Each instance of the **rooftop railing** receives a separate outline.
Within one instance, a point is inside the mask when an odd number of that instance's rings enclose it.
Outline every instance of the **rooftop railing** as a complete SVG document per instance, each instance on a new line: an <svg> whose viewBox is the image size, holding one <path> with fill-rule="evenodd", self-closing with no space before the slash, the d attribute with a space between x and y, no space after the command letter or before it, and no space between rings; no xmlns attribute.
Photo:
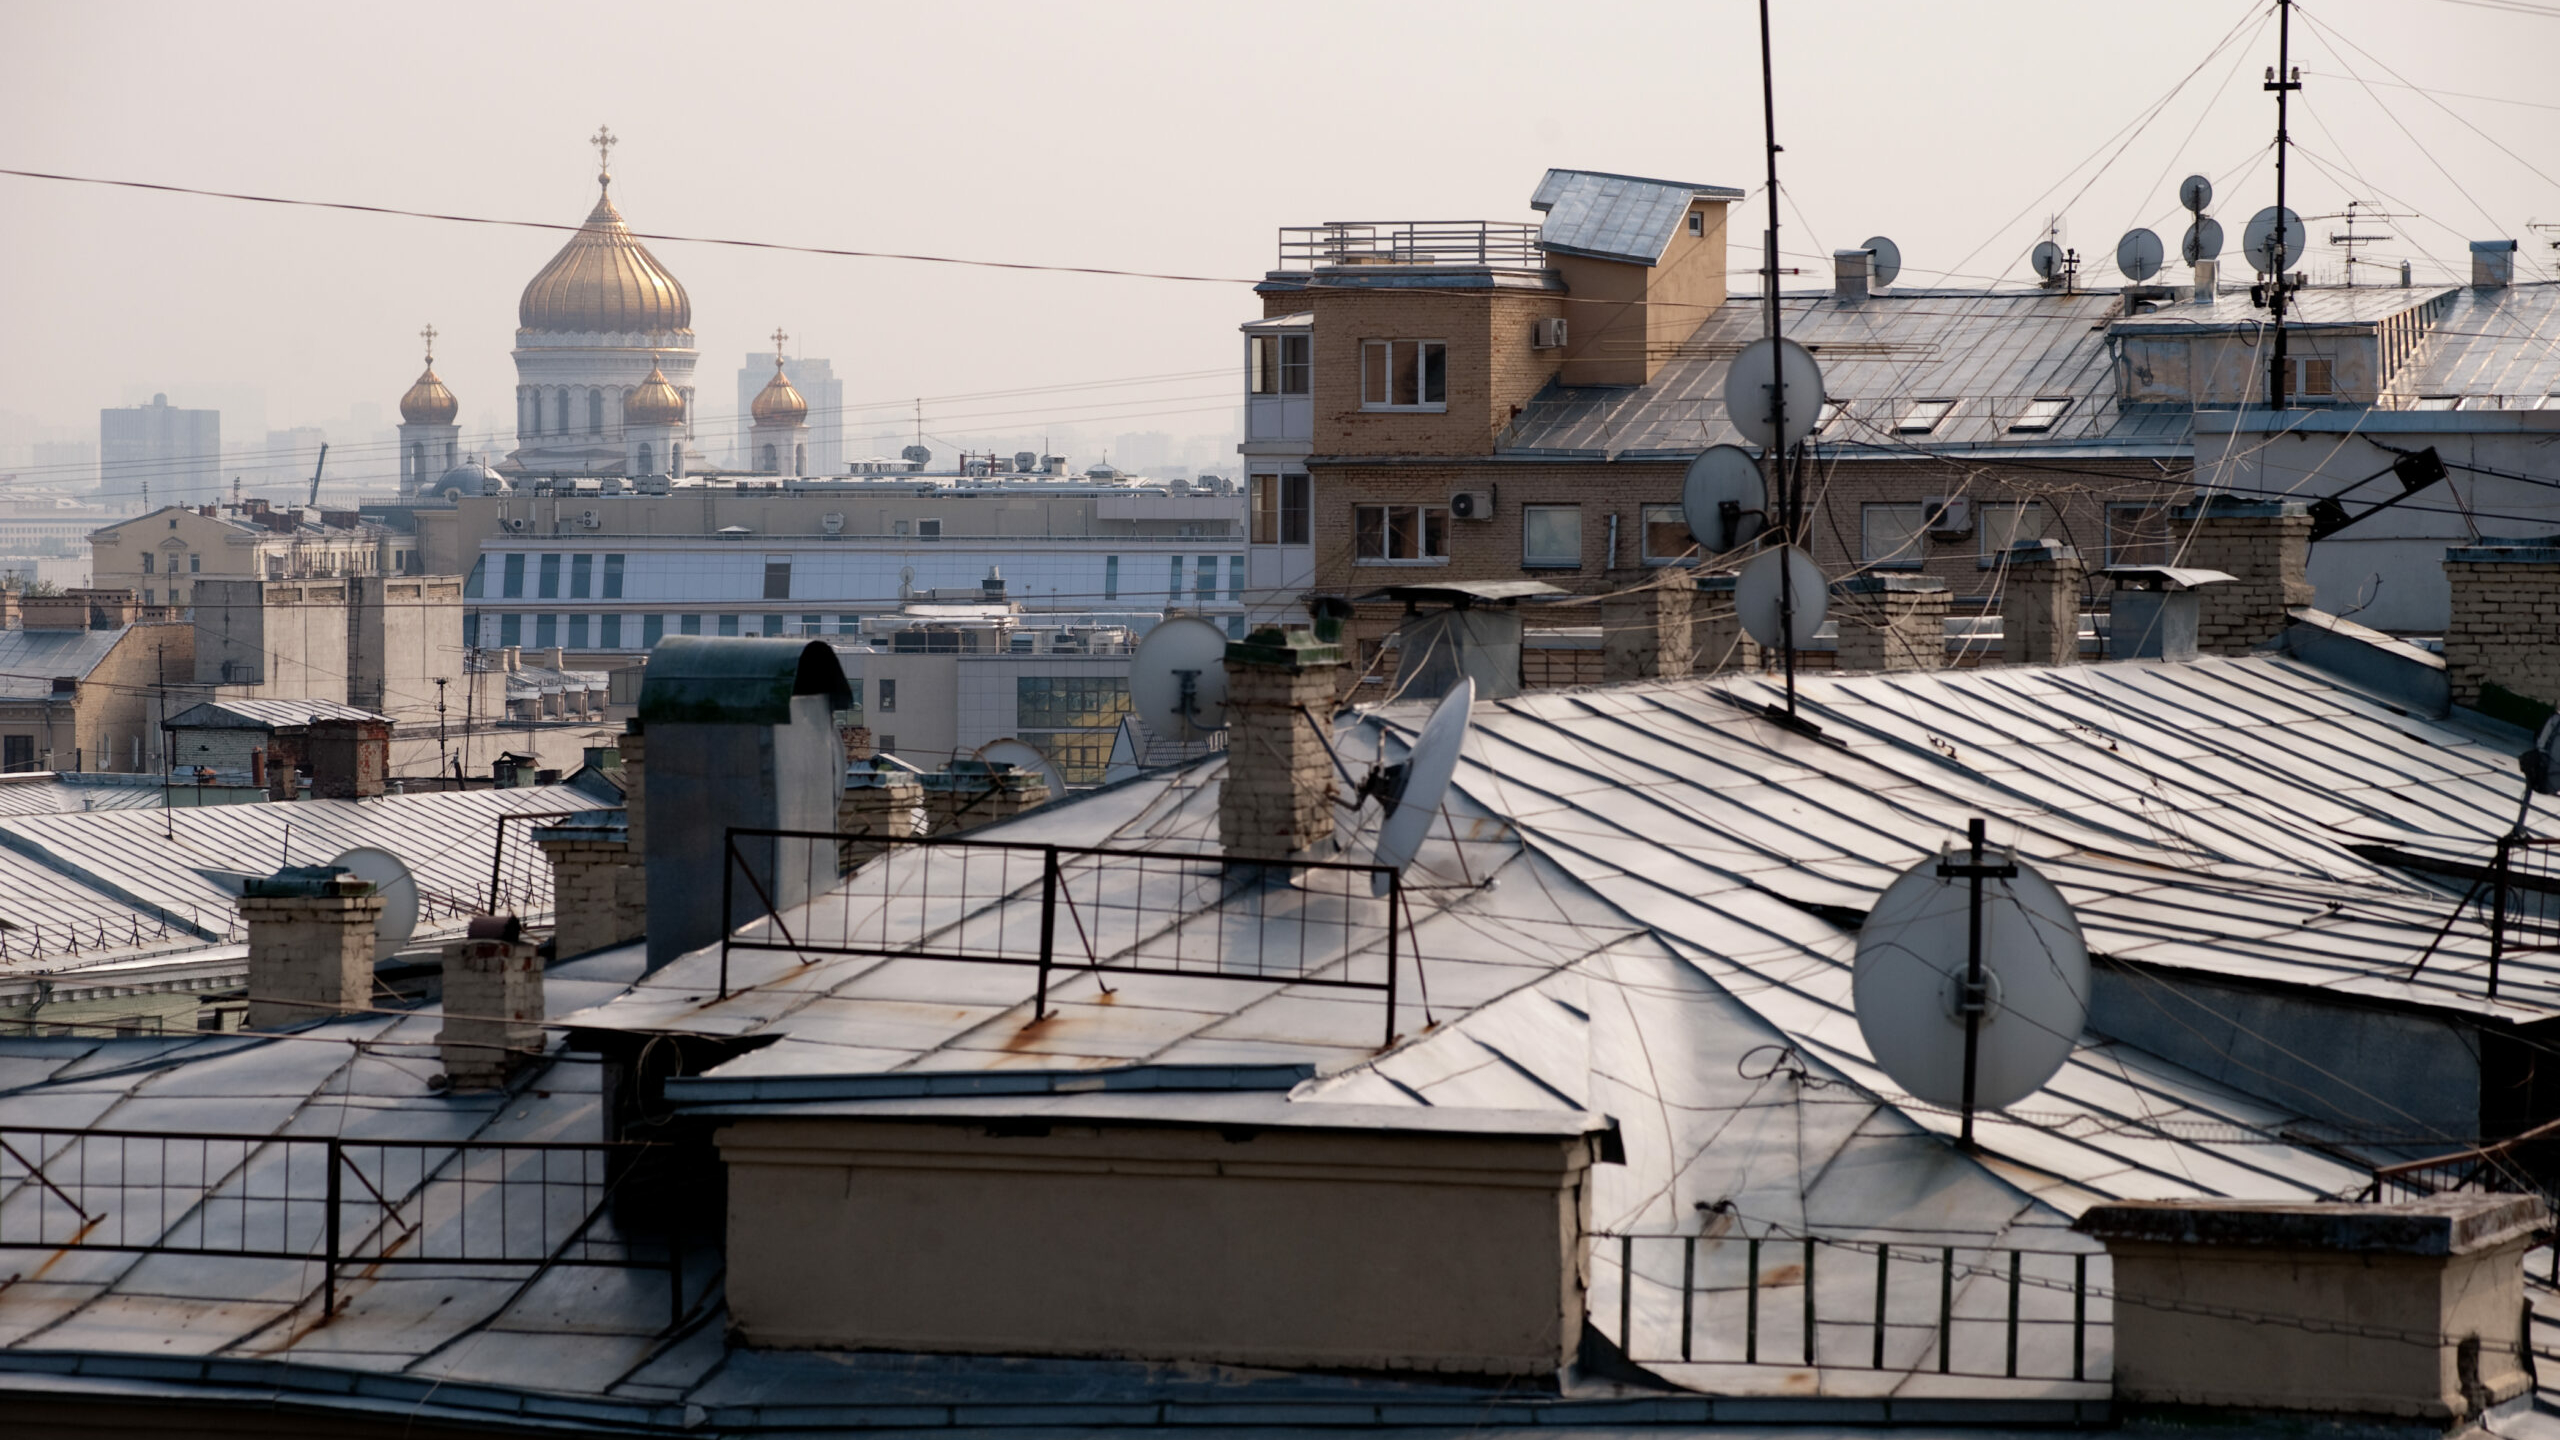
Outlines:
<svg viewBox="0 0 2560 1440"><path fill-rule="evenodd" d="M1408 221L1400 222L1331 222L1315 226L1280 228L1278 267L1283 270L1313 270L1360 266L1469 266L1544 267L1544 255L1536 242L1540 226L1515 222L1471 221Z"/></svg>

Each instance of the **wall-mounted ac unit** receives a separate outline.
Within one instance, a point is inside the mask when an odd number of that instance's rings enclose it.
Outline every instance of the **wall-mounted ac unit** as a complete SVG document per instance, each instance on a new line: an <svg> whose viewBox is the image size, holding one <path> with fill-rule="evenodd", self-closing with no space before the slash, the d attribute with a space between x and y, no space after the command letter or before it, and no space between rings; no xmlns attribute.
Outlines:
<svg viewBox="0 0 2560 1440"><path fill-rule="evenodd" d="M1950 499L1928 499L1923 502L1926 530L1932 539L1958 539L1972 535L1974 525L1969 500L1963 497Z"/></svg>
<svg viewBox="0 0 2560 1440"><path fill-rule="evenodd" d="M524 517L508 517L502 520L503 527L510 531L521 532L529 527L530 521Z"/></svg>
<svg viewBox="0 0 2560 1440"><path fill-rule="evenodd" d="M824 532L831 535L843 533L845 517L842 513L828 513L822 516L822 527Z"/></svg>
<svg viewBox="0 0 2560 1440"><path fill-rule="evenodd" d="M1533 349L1558 349L1566 347L1568 334L1567 321L1561 317L1533 320L1531 342Z"/></svg>
<svg viewBox="0 0 2560 1440"><path fill-rule="evenodd" d="M1449 513L1454 520L1490 520L1494 513L1494 500L1491 492L1455 492L1449 497Z"/></svg>
<svg viewBox="0 0 2560 1440"><path fill-rule="evenodd" d="M592 529L600 528L602 519L600 511L590 508L582 511L578 518L577 523L581 528Z"/></svg>

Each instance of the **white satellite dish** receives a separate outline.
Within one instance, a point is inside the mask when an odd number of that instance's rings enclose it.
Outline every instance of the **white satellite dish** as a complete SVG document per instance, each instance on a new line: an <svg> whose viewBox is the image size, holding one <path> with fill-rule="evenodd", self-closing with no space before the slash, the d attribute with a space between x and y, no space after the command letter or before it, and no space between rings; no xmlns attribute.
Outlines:
<svg viewBox="0 0 2560 1440"><path fill-rule="evenodd" d="M2043 279L2052 280L2061 272L2063 261L2063 253L2061 247L2051 239L2038 243L2031 252L2030 259L2031 268Z"/></svg>
<svg viewBox="0 0 2560 1440"><path fill-rule="evenodd" d="M1951 848L1908 869L1884 891L1861 928L1853 978L1853 999L1859 1026L1876 1061L1907 1093L1928 1104L1966 1108L1965 1133L1970 1138L1972 1108L2006 1108L2049 1082L2077 1044L2086 1019L2090 974L2085 943L2071 907L2051 884L2023 862L1982 849L1982 821L1972 825L1970 850ZM1980 975L1979 1008L1968 1011L1969 976ZM1978 903L1979 950L1972 943Z"/></svg>
<svg viewBox="0 0 2560 1440"><path fill-rule="evenodd" d="M2211 203L2214 192L2209 178L2199 174L2190 176L2181 182L2178 193L2181 205L2199 215Z"/></svg>
<svg viewBox="0 0 2560 1440"><path fill-rule="evenodd" d="M2244 229L2242 250L2259 274L2275 274L2278 263L2274 251L2278 235L2278 208L2271 206L2257 212ZM2281 210L2283 258L2284 265L2298 264L2306 257L2307 233L2302 220L2294 211Z"/></svg>
<svg viewBox="0 0 2560 1440"><path fill-rule="evenodd" d="M1720 444L1703 452L1688 466L1682 493L1684 516L1691 534L1707 554L1723 554L1742 547L1767 527L1766 479L1760 462L1740 447Z"/></svg>
<svg viewBox="0 0 2560 1440"><path fill-rule="evenodd" d="M2182 257L2189 266L2218 257L2222 253L2225 239L2223 230L2219 222L2208 217L2200 217L2188 227L2182 242Z"/></svg>
<svg viewBox="0 0 2560 1440"><path fill-rule="evenodd" d="M1039 747L1018 738L1009 737L986 743L974 752L974 758L984 762L1009 764L1021 770L1039 772L1043 777L1051 799L1062 798L1067 792L1063 774Z"/></svg>
<svg viewBox="0 0 2560 1440"><path fill-rule="evenodd" d="M1155 626L1140 643L1131 660L1129 687L1133 711L1159 738L1187 742L1225 727L1227 684L1224 660L1228 637L1219 627L1196 617L1174 617Z"/></svg>
<svg viewBox="0 0 2560 1440"><path fill-rule="evenodd" d="M372 847L357 847L338 856L327 864L350 872L354 877L371 883L384 904L376 925L376 959L386 959L398 951L413 935L419 914L419 897L414 877L405 863L389 851Z"/></svg>
<svg viewBox="0 0 2560 1440"><path fill-rule="evenodd" d="M1822 373L1818 362L1802 345L1783 337L1765 337L1747 344L1730 364L1725 394L1728 416L1747 444L1766 450L1787 448L1808 436L1818 422L1823 408ZM1784 434L1772 419L1773 403L1781 376L1784 383Z"/></svg>
<svg viewBox="0 0 2560 1440"><path fill-rule="evenodd" d="M1472 678L1462 678L1442 698L1422 728L1385 797L1385 813L1374 849L1375 862L1401 873L1412 862L1441 808L1458 762L1471 715L1475 687ZM1383 897L1389 889L1388 876L1374 875L1372 893Z"/></svg>
<svg viewBox="0 0 2560 1440"><path fill-rule="evenodd" d="M1897 244L1885 236L1874 236L1865 241L1863 248L1872 252L1871 281L1877 287L1890 286L1899 273L1902 260Z"/></svg>
<svg viewBox="0 0 2560 1440"><path fill-rule="evenodd" d="M2163 243L2158 235L2148 228L2135 228L2122 237L2116 250L2116 258L2119 269L2127 278L2137 283L2146 281L2159 271L2165 253Z"/></svg>
<svg viewBox="0 0 2560 1440"><path fill-rule="evenodd" d="M1795 545L1765 550L1745 564L1736 576L1735 600L1738 618L1746 632L1763 647L1780 648L1792 641L1792 649L1806 649L1826 617L1828 584L1811 555ZM1781 584L1787 592L1792 622L1791 638L1782 628Z"/></svg>

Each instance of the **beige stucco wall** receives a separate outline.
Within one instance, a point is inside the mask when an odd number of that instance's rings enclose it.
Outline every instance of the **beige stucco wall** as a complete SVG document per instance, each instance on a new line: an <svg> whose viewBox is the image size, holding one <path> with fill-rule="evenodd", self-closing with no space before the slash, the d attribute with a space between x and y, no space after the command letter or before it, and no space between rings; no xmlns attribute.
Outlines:
<svg viewBox="0 0 2560 1440"><path fill-rule="evenodd" d="M977 1126L842 1119L746 1119L717 1137L730 1169L727 1290L735 1336L747 1345L1148 1358L1307 1367L1539 1375L1555 1373L1579 1339L1586 1141L1061 1125L1008 1136Z"/></svg>

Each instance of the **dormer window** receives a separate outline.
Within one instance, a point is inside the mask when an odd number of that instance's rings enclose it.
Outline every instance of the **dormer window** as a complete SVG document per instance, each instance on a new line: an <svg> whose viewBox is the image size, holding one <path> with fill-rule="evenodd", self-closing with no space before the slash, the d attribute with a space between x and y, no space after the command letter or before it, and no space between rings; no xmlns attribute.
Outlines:
<svg viewBox="0 0 2560 1440"><path fill-rule="evenodd" d="M1910 435L1923 435L1932 433L1954 410L1956 401L1952 399L1922 399L1914 402L1894 428L1895 434Z"/></svg>
<svg viewBox="0 0 2560 1440"><path fill-rule="evenodd" d="M2008 428L2013 433L2040 433L2050 431L2069 408L2071 401L2069 397L2039 397L2029 401L2024 409Z"/></svg>

